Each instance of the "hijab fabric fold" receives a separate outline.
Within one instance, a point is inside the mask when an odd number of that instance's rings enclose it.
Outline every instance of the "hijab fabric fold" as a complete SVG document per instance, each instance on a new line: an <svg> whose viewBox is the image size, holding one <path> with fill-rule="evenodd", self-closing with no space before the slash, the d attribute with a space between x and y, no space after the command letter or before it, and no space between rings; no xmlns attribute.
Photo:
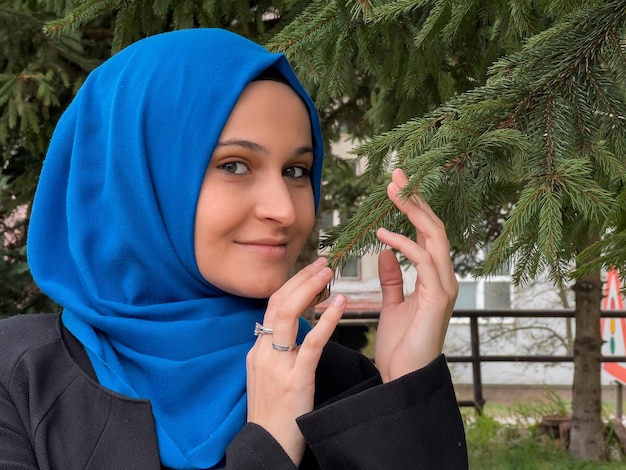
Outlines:
<svg viewBox="0 0 626 470"><path fill-rule="evenodd" d="M274 67L306 103L311 118L314 146L313 186L316 208L319 201L323 146L316 109L282 54L274 54L236 34L217 29L193 29L154 35L125 48L91 73L60 120L50 143L33 205L27 245L29 265L34 278L43 291L63 307L62 322L84 345L102 386L128 397L150 400L154 414L162 464L175 469L211 468L221 464L227 446L246 422L246 380L245 357L255 340L253 333L255 321L261 322L268 300L241 298L226 293L208 283L199 273L195 259L193 238L196 204L208 162L231 111L246 85L266 69ZM299 341L308 328L301 322Z"/></svg>

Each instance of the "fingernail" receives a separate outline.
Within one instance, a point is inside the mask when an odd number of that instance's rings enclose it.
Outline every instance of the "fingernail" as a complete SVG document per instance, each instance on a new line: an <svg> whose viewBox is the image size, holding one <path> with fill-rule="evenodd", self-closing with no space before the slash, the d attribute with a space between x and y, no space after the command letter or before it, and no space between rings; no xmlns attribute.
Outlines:
<svg viewBox="0 0 626 470"><path fill-rule="evenodd" d="M331 274L333 273L332 269L328 267L325 267L322 269L317 273L319 276L326 277L329 275L327 274Z"/></svg>
<svg viewBox="0 0 626 470"><path fill-rule="evenodd" d="M321 257L317 259L313 264L321 267L326 265L327 259L323 257Z"/></svg>
<svg viewBox="0 0 626 470"><path fill-rule="evenodd" d="M346 298L342 295L338 295L332 300L331 304L336 307L341 307L346 304Z"/></svg>

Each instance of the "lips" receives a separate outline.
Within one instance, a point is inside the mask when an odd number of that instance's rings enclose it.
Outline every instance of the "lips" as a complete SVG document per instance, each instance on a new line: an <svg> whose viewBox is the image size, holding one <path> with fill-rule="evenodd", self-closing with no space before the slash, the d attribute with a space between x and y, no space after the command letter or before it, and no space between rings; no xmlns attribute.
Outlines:
<svg viewBox="0 0 626 470"><path fill-rule="evenodd" d="M289 240L283 239L265 238L263 239L258 239L243 241L238 241L237 244L248 245L271 246L286 246Z"/></svg>
<svg viewBox="0 0 626 470"><path fill-rule="evenodd" d="M240 246L258 255L266 257L284 257L287 253L287 241L282 239L254 239L256 240L251 240L236 242Z"/></svg>

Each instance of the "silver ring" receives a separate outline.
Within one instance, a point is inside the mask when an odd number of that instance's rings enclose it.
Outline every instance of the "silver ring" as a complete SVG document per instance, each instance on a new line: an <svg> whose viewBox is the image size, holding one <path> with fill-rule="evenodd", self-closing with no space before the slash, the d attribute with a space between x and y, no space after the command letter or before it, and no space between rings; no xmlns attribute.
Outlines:
<svg viewBox="0 0 626 470"><path fill-rule="evenodd" d="M264 327L264 326L257 322L255 323L254 334L255 336L264 335L272 335L273 333L273 329L271 328Z"/></svg>
<svg viewBox="0 0 626 470"><path fill-rule="evenodd" d="M278 351L292 351L297 349L298 345L297 344L289 345L282 345L272 342L272 348Z"/></svg>

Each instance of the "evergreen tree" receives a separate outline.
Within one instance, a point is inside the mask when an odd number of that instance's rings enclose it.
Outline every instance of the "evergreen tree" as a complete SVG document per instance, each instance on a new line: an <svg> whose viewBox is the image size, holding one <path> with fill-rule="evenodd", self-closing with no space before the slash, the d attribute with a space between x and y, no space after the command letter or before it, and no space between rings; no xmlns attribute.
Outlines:
<svg viewBox="0 0 626 470"><path fill-rule="evenodd" d="M569 450L579 458L604 459L603 423L601 419L600 346L601 266L625 267L624 249L612 250L624 236L624 207L626 112L624 90L626 63L623 44L626 2L544 2L408 1L360 2L344 6L341 18L329 14L329 2L319 2L271 41L274 48L285 49L298 64L302 76L306 70L322 104L350 94L351 87L343 84L346 74L360 74L374 86L365 119L384 120L396 111L394 128L377 134L358 148L357 154L367 159L370 175L376 177L392 166L402 167L411 178L404 196L421 193L445 222L452 245L467 254L488 251L476 274L487 276L512 261L514 283L522 284L547 271L557 287L575 278L576 322L573 420ZM381 225L415 238L414 228L388 202L384 185L375 186L353 218L335 231L325 243L332 246L331 261L337 267L350 255L358 255L377 244L374 231ZM459 76L477 85L452 96L439 106L403 122L399 113L404 95L410 100L427 89L427 75L438 71L453 82ZM458 53L478 53L476 60L459 67ZM486 67L480 61L493 51L499 57ZM403 51L400 57L393 57L397 47ZM385 89L382 101L374 94ZM431 69L432 60L441 61ZM337 37L342 44L334 49Z"/></svg>
<svg viewBox="0 0 626 470"><path fill-rule="evenodd" d="M43 55L39 67L16 67L19 58L29 61L48 47L55 52L64 44L63 66L52 66L53 74L67 66L75 72L69 80L53 80L55 96L71 95L90 65L79 63L80 50L97 31L114 52L142 36L171 29L199 26L227 27L288 54L298 73L317 100L328 138L335 139L344 131L367 141L356 150L368 163L368 174L358 183L373 185L356 215L325 242L332 247L331 262L335 266L377 244L374 231L380 224L414 237L413 229L396 213L386 199L384 188L376 184L391 166L401 166L411 176L406 198L419 190L445 222L454 250L466 257L487 249L487 256L477 269L477 275L488 275L512 260L515 283L523 284L546 270L558 287L575 278L576 306L575 370L571 451L581 458L601 459L605 454L600 409L600 266L625 266L626 252L618 244L626 236L622 206L624 181L624 72L626 68L622 43L626 1L530 0L327 0L268 2L169 1L165 0L123 2L119 0L49 1L0 8L0 21L17 17L15 26L0 26L3 37L13 36L29 19L10 15L30 7L28 15L41 23L50 19L39 7L53 12L59 18L46 24L47 37L32 31L45 44L21 54L15 48L6 53L0 90L0 140L4 155L1 211L11 198L25 201L34 184L34 171L43 154L25 146L47 141L48 127L35 131L34 118L22 109L42 100L35 91L22 98L12 91L23 73L27 83L36 83L30 74L48 71ZM22 179L31 189L16 191L21 159L32 173ZM346 183L341 193L350 200L358 199L362 189ZM58 113L67 101L47 105ZM7 165L16 169L11 175L4 172ZM339 162L333 168L347 170Z"/></svg>

